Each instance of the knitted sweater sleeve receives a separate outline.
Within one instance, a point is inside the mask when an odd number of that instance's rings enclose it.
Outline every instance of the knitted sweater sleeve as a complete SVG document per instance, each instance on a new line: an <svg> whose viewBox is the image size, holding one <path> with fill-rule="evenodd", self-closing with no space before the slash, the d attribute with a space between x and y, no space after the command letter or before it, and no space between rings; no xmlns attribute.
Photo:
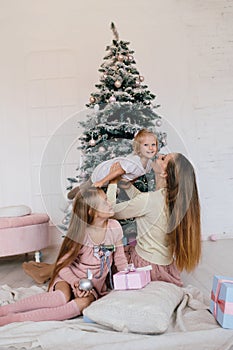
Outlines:
<svg viewBox="0 0 233 350"><path fill-rule="evenodd" d="M130 199L131 199L135 197L141 193L141 191L139 191L136 187L131 184L129 188L127 189L125 189L125 191Z"/></svg>
<svg viewBox="0 0 233 350"><path fill-rule="evenodd" d="M127 201L121 202L116 204L116 192L117 186L111 183L108 187L107 193L107 197L109 201L113 204L113 207L115 212L114 217L117 219L125 219L138 217L143 216L147 213L148 213L148 192L144 193L139 192L135 197Z"/></svg>

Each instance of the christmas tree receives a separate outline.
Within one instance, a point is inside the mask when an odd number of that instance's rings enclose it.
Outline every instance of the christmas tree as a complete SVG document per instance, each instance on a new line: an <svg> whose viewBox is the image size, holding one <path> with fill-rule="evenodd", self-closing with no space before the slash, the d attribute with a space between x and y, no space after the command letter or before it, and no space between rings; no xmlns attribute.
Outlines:
<svg viewBox="0 0 233 350"><path fill-rule="evenodd" d="M156 96L149 91L148 86L144 84L144 78L139 72L136 67L136 62L134 56L134 51L129 48L129 42L120 40L115 26L112 22L111 27L114 37L112 44L106 47L107 52L104 58L104 62L99 69L100 75L100 82L95 85L96 91L92 93L89 100L87 117L85 121L79 122L83 129L83 133L80 138L80 148L82 160L81 165L77 169L77 173L75 178L68 178L69 182L67 190L71 190L75 184L80 184L88 180L96 166L101 162L117 156L126 156L132 152L132 140L136 132L144 128L154 132L158 136L159 148L166 145L166 133L156 130L162 125L161 118L155 111L159 106L153 103ZM140 178L133 184L142 191L146 191L154 189L154 181L153 174L148 174Z"/></svg>

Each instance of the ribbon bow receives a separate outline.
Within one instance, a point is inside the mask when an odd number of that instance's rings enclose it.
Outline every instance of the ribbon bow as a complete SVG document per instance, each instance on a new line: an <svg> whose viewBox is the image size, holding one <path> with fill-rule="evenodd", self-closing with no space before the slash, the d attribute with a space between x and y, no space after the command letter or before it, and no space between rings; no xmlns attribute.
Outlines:
<svg viewBox="0 0 233 350"><path fill-rule="evenodd" d="M110 263L109 257L111 254L111 253L115 251L115 246L113 245L100 245L98 246L94 246L94 256L100 259L100 272L99 276L95 276L96 279L98 279L102 277L104 269L104 263L106 262L107 267L109 272L109 280L111 289L113 289L112 276L111 264Z"/></svg>

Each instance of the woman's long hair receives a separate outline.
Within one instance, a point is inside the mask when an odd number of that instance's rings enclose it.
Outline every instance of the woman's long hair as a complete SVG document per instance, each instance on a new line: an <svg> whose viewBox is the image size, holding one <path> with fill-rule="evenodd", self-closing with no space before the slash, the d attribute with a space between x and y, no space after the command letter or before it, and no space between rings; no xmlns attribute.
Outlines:
<svg viewBox="0 0 233 350"><path fill-rule="evenodd" d="M201 241L200 206L195 174L193 167L186 157L179 153L177 153L172 161L171 159L167 165L167 197L166 199L169 211L168 238L172 253L176 261L176 265L181 272L184 269L188 271L192 271L200 261L201 253Z"/></svg>
<svg viewBox="0 0 233 350"><path fill-rule="evenodd" d="M64 239L57 258L55 265L54 271L49 284L49 288L51 287L54 281L60 270L69 264L76 259L83 244L87 225L91 225L94 219L95 212L97 207L98 197L103 190L92 187L94 188L84 189L80 188L75 197L74 201L72 214L71 219L67 233Z"/></svg>

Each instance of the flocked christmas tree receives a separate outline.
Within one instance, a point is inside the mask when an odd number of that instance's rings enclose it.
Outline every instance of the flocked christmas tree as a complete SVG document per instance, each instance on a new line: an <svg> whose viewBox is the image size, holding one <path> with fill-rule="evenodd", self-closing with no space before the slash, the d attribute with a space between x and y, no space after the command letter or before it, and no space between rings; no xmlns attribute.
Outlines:
<svg viewBox="0 0 233 350"><path fill-rule="evenodd" d="M159 106L153 102L156 96L149 91L148 86L144 84L144 78L139 72L136 67L136 62L134 56L134 51L129 48L129 42L120 40L115 26L112 22L111 27L114 37L112 44L106 47L107 52L104 58L104 62L99 69L100 75L100 82L95 85L96 91L91 94L88 105L87 103L88 111L86 121L79 122L83 129L83 133L80 138L80 147L82 159L81 166L77 168L77 173L75 178L68 178L69 182L68 191L74 186L88 180L94 169L99 163L108 159L118 156L126 156L132 152L132 140L136 132L144 128L151 130L157 135L159 142L159 148L166 145L166 133L157 130L162 125L161 118L155 111ZM146 191L154 189L154 181L153 174L148 174L140 178L133 184L142 191ZM69 221L69 212L62 223L67 224Z"/></svg>

